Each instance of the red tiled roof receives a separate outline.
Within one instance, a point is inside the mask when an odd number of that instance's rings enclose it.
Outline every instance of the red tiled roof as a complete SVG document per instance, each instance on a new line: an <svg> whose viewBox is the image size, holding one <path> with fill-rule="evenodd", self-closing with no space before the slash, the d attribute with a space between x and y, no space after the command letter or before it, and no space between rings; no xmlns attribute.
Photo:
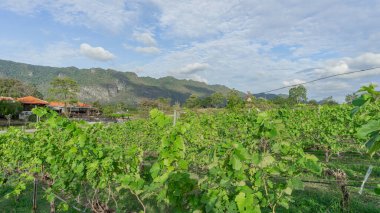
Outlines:
<svg viewBox="0 0 380 213"><path fill-rule="evenodd" d="M68 107L77 107L90 108L91 106L91 105L79 102L78 103L72 104L68 104ZM65 105L65 103L63 102L50 102L49 105L51 107L64 107Z"/></svg>
<svg viewBox="0 0 380 213"><path fill-rule="evenodd" d="M6 97L0 96L0 101L14 101L15 99L11 97Z"/></svg>
<svg viewBox="0 0 380 213"><path fill-rule="evenodd" d="M79 102L77 104L78 107L82 107L89 108L91 107L91 105Z"/></svg>
<svg viewBox="0 0 380 213"><path fill-rule="evenodd" d="M49 104L48 102L37 98L32 96L28 96L26 97L18 98L17 100L22 103L25 104L30 104L41 105L45 105Z"/></svg>
<svg viewBox="0 0 380 213"><path fill-rule="evenodd" d="M65 103L61 102L51 102L50 101L49 106L54 107L64 107L65 105Z"/></svg>

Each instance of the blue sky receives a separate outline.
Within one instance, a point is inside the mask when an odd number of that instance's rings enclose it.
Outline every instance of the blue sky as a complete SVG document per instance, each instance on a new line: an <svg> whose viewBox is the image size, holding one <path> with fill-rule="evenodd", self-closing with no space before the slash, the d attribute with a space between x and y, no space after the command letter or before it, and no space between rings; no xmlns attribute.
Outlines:
<svg viewBox="0 0 380 213"><path fill-rule="evenodd" d="M244 91L259 92L310 80L328 75L349 72L354 70L380 66L380 0L349 1L335 0L305 1L203 0L172 1L154 0L55 0L1 0L0 5L0 58L10 60L40 65L87 68L95 67L110 68L122 71L134 71L140 76L162 77L170 75L178 78L202 81L212 84L221 84ZM337 78L308 85L309 98L321 99L330 96L342 101L345 95L358 89L361 85L380 82L380 69L369 72ZM287 93L286 89L278 93Z"/></svg>

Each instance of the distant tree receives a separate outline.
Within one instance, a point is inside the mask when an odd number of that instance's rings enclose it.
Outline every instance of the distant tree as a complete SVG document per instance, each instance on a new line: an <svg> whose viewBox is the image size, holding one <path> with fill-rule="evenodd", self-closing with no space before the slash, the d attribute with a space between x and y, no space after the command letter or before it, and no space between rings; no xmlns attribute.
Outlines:
<svg viewBox="0 0 380 213"><path fill-rule="evenodd" d="M54 79L53 79L49 86L51 86L49 90L52 100L64 102L64 113L67 114L67 106L68 104L77 102L77 95L79 92L80 88L77 82L72 79L68 77L58 77Z"/></svg>
<svg viewBox="0 0 380 213"><path fill-rule="evenodd" d="M225 102L225 98L223 94L219 92L216 92L211 95L211 105L214 107L218 108L223 106Z"/></svg>
<svg viewBox="0 0 380 213"><path fill-rule="evenodd" d="M123 113L127 111L128 109L127 105L125 105L127 104L123 102L119 102L115 104L116 108L116 113Z"/></svg>
<svg viewBox="0 0 380 213"><path fill-rule="evenodd" d="M356 99L358 96L357 94L353 93L354 94L350 94L346 95L345 100L346 103L348 104L352 104L352 101Z"/></svg>
<svg viewBox="0 0 380 213"><path fill-rule="evenodd" d="M313 100L310 100L309 99L308 104L316 106L318 105L318 102L316 100L312 99Z"/></svg>
<svg viewBox="0 0 380 213"><path fill-rule="evenodd" d="M100 111L101 109L102 114L109 117L116 113L117 113L117 107L113 104L109 104L101 106Z"/></svg>
<svg viewBox="0 0 380 213"><path fill-rule="evenodd" d="M170 107L171 100L172 99L168 98L159 97L157 100L158 104L158 108L161 110L162 110L166 109Z"/></svg>
<svg viewBox="0 0 380 213"><path fill-rule="evenodd" d="M225 106L229 109L235 109L244 107L244 102L240 95L238 91L234 89L231 89L227 94L227 106Z"/></svg>
<svg viewBox="0 0 380 213"><path fill-rule="evenodd" d="M39 98L43 98L42 94L40 93L35 85L30 85L21 81L14 79L0 79L0 96L14 97L18 98L19 97L30 96L34 96Z"/></svg>
<svg viewBox="0 0 380 213"><path fill-rule="evenodd" d="M158 101L150 99L144 99L139 102L139 107L145 110L149 110L154 108L158 108L159 106L159 105Z"/></svg>
<svg viewBox="0 0 380 213"><path fill-rule="evenodd" d="M321 101L320 103L324 105L338 105L338 102L335 100L334 100L332 96L330 96L326 98Z"/></svg>
<svg viewBox="0 0 380 213"><path fill-rule="evenodd" d="M98 100L92 103L93 108L94 107L99 109L103 106L101 104Z"/></svg>
<svg viewBox="0 0 380 213"><path fill-rule="evenodd" d="M194 94L192 94L192 96L191 94L187 100L186 99L185 105L186 107L191 108L195 108L200 106L200 100L198 96Z"/></svg>
<svg viewBox="0 0 380 213"><path fill-rule="evenodd" d="M199 98L199 107L206 108L208 108L212 107L212 100L210 96L206 96L208 97Z"/></svg>
<svg viewBox="0 0 380 213"><path fill-rule="evenodd" d="M281 96L278 96L274 98L270 101L273 103L280 106L284 106L289 105L290 102L289 99Z"/></svg>
<svg viewBox="0 0 380 213"><path fill-rule="evenodd" d="M291 88L289 91L289 100L293 103L297 103L297 104L302 102L306 102L307 100L307 90L303 85L299 85L299 86Z"/></svg>
<svg viewBox="0 0 380 213"><path fill-rule="evenodd" d="M0 117L4 117L3 118L8 115L10 115L13 117L19 114L23 109L23 107L21 103L16 101L0 101Z"/></svg>
<svg viewBox="0 0 380 213"><path fill-rule="evenodd" d="M94 107L99 114L101 112L103 107L101 103L97 100L98 101L96 101L92 103L92 107Z"/></svg>

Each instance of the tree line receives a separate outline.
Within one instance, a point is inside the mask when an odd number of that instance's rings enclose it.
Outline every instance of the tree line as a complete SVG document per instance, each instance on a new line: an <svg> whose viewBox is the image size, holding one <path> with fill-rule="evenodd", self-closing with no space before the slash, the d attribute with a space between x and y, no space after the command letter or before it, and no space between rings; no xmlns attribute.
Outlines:
<svg viewBox="0 0 380 213"><path fill-rule="evenodd" d="M187 108L226 108L231 109L247 107L251 108L255 105L278 106L291 106L297 104L305 104L316 105L320 104L327 105L335 105L339 103L334 100L332 96L326 98L320 101L312 100L308 100L307 93L307 89L302 85L289 89L288 97L278 96L269 100L261 98L257 98L250 93L244 94L234 89L230 90L227 94L216 92L208 96L203 97L191 94L187 100L183 104L177 103L173 105L181 105ZM80 90L79 83L68 77L57 77L50 82L50 88L48 91L48 101L57 101L65 103L65 112L67 111L66 108L69 104L78 102L78 94ZM38 98L44 98L41 92L38 90L36 85L31 85L15 79L0 79L0 96L13 97L34 96ZM136 106L132 107L122 102L118 103L102 103L96 101L92 104L103 111L106 115L110 116L116 114L124 114L130 109L136 109ZM148 110L154 108L158 108L162 110L170 109L173 103L170 98L159 97L156 99L143 99L139 101L138 110ZM18 114L22 111L22 107L20 103L7 101L0 101L0 117L10 114L14 116ZM357 94L348 94L345 102L351 104L354 99L357 98Z"/></svg>

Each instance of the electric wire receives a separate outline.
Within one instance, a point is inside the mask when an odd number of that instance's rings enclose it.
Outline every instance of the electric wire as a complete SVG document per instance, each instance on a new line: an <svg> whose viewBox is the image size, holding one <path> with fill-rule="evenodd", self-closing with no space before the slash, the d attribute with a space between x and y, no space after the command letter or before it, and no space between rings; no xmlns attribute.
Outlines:
<svg viewBox="0 0 380 213"><path fill-rule="evenodd" d="M331 78L339 76L348 75L356 73L364 72L373 70L378 69L380 68L380 67L373 67L371 68L370 68L354 71L343 73L336 74L322 77L312 80L301 83L289 85L274 89L258 93L255 94L255 95L268 93L271 92L287 88L291 88L293 87L307 84L322 80Z"/></svg>

